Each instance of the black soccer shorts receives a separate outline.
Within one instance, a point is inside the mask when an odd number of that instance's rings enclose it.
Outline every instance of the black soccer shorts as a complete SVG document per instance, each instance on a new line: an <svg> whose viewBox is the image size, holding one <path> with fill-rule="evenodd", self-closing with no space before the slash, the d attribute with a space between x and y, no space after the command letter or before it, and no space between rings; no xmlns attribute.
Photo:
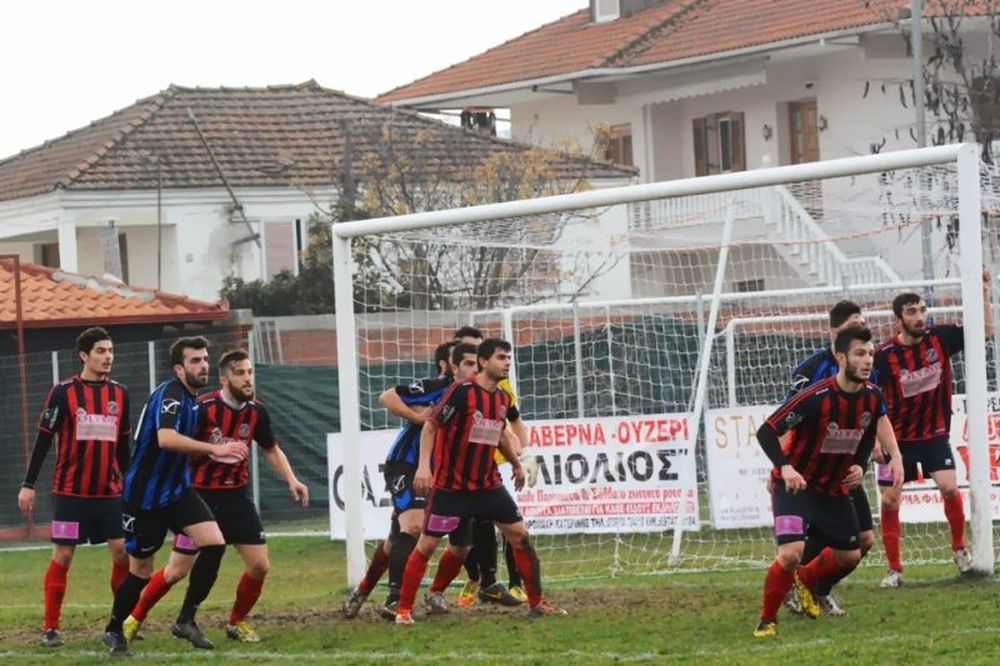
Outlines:
<svg viewBox="0 0 1000 666"><path fill-rule="evenodd" d="M213 514L227 545L261 545L266 543L266 537L258 511L245 487L242 488L214 490L200 489L198 492Z"/></svg>
<svg viewBox="0 0 1000 666"><path fill-rule="evenodd" d="M410 465L396 463L387 465L384 472L386 487L392 498L394 510L399 514L412 509L425 509L427 502L427 498L417 493L413 488L413 484L416 468Z"/></svg>
<svg viewBox="0 0 1000 666"><path fill-rule="evenodd" d="M432 490L425 513L423 532L429 536L440 537L454 533L461 527L462 531L450 540L455 545L471 545L471 518L503 524L521 523L522 518L515 502L504 487L495 489L475 491L450 491L439 489ZM456 544L456 538L462 542ZM465 529L468 533L466 541Z"/></svg>
<svg viewBox="0 0 1000 666"><path fill-rule="evenodd" d="M946 436L923 441L915 442L900 443L899 446L902 456L904 471L904 483L915 481L920 478L920 471L924 477L929 477L935 472L945 470L956 470L955 455ZM877 470L878 482L879 486L892 486L893 480L889 468L885 465L879 465Z"/></svg>
<svg viewBox="0 0 1000 666"><path fill-rule="evenodd" d="M783 480L777 480L775 486L772 501L776 542L780 545L805 540L806 533L815 534L835 550L854 550L860 548L858 518L855 507L850 495L835 496L825 495L809 487L794 495L787 491Z"/></svg>
<svg viewBox="0 0 1000 666"><path fill-rule="evenodd" d="M51 525L51 542L62 545L99 544L110 540L123 538L122 519L122 502L120 497L101 497L87 498L55 494L53 498L53 519Z"/></svg>
<svg viewBox="0 0 1000 666"><path fill-rule="evenodd" d="M168 530L180 535L187 526L199 523L214 521L214 517L205 502L193 488L188 488L178 500L164 507L150 510L135 509L127 505L123 506L122 521L128 554L139 559L145 559L154 555L162 546ZM188 552L188 548L181 551Z"/></svg>

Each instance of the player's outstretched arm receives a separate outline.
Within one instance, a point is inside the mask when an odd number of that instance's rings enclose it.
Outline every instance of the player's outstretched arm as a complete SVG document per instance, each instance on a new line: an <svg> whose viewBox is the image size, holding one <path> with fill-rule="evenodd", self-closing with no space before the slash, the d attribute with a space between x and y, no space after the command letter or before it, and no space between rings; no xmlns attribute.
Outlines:
<svg viewBox="0 0 1000 666"><path fill-rule="evenodd" d="M243 441L233 441L218 445L199 441L181 434L172 428L160 428L156 431L159 448L175 452L196 455L214 455L218 457L234 457L241 460L247 457L248 449Z"/></svg>
<svg viewBox="0 0 1000 666"><path fill-rule="evenodd" d="M280 446L276 444L266 448L261 447L264 456L267 461L280 477L286 482L294 500L301 503L303 507L307 507L309 503L309 494L308 487L299 481L294 473L286 456Z"/></svg>
<svg viewBox="0 0 1000 666"><path fill-rule="evenodd" d="M414 423L421 426L425 421L428 411L426 407L413 407L409 405L402 399L395 387L391 387L383 392L379 398L379 403L392 414L398 417Z"/></svg>

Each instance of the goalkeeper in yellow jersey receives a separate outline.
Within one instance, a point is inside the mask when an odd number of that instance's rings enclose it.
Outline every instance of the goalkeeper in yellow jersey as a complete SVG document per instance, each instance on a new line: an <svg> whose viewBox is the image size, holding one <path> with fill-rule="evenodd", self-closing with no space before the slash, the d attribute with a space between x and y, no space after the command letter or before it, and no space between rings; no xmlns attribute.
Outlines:
<svg viewBox="0 0 1000 666"><path fill-rule="evenodd" d="M473 526L473 546L464 564L469 577L457 600L458 607L473 606L478 600L510 606L516 606L525 602L527 598L513 556L512 548L504 541L505 562L508 571L510 587L506 588L497 579L497 558L498 544L494 524L489 521L474 521ZM511 433L517 438L515 449L519 454L528 442L526 429L519 413L517 398L509 380L505 377L497 385L510 396L510 408L507 415ZM464 326L455 331L454 339L458 342L479 346L483 339L482 331L470 326ZM532 456L522 460L528 479L528 484L532 486L537 478L537 464ZM498 450L495 455L498 465L508 462Z"/></svg>

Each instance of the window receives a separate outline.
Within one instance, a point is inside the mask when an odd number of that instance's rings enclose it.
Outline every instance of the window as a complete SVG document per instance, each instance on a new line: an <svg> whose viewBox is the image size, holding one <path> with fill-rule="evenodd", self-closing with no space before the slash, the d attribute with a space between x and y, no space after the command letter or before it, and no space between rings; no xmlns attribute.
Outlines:
<svg viewBox="0 0 1000 666"><path fill-rule="evenodd" d="M594 23L601 23L616 20L620 15L620 0L591 0L591 10Z"/></svg>
<svg viewBox="0 0 1000 666"><path fill-rule="evenodd" d="M694 119L693 124L694 135L695 169L697 176L745 170L744 114L740 112L713 113L703 117Z"/></svg>
<svg viewBox="0 0 1000 666"><path fill-rule="evenodd" d="M35 246L35 262L47 267L54 268L60 268L59 243L57 242L39 244Z"/></svg>
<svg viewBox="0 0 1000 666"><path fill-rule="evenodd" d="M764 279L762 278L756 278L758 279L753 279L738 281L735 284L736 291L739 293L760 292L765 290Z"/></svg>
<svg viewBox="0 0 1000 666"><path fill-rule="evenodd" d="M604 152L604 159L614 164L625 166L634 166L633 160L631 126L629 123L625 123L611 126L607 145Z"/></svg>
<svg viewBox="0 0 1000 666"><path fill-rule="evenodd" d="M296 250L296 225L292 222L264 222L263 244L265 259L265 280L269 280L285 269L295 275L298 271L298 258Z"/></svg>

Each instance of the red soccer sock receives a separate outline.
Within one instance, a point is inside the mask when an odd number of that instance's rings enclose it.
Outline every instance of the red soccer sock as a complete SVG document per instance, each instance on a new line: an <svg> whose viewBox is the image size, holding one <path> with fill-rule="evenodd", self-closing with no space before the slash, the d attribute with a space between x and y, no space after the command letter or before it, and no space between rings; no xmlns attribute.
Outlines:
<svg viewBox="0 0 1000 666"><path fill-rule="evenodd" d="M129 614L141 623L147 618L148 613L163 596L165 596L174 583L168 583L165 578L164 569L160 569L153 574L148 583L143 590L139 600L136 605Z"/></svg>
<svg viewBox="0 0 1000 666"><path fill-rule="evenodd" d="M961 493L957 491L949 497L944 497L944 511L950 528L952 544L952 549L956 550L965 548L965 519L963 499Z"/></svg>
<svg viewBox="0 0 1000 666"><path fill-rule="evenodd" d="M461 571L465 558L460 558L454 555L450 549L447 549L441 558L439 562L436 574L429 588L431 592L443 592L457 576Z"/></svg>
<svg viewBox="0 0 1000 666"><path fill-rule="evenodd" d="M817 582L825 578L837 575L842 571L842 567L837 563L835 555L832 549L828 547L822 550L818 556L807 565L798 569L798 575L803 584L810 590L814 589Z"/></svg>
<svg viewBox="0 0 1000 666"><path fill-rule="evenodd" d="M794 573L784 569L776 559L769 568L766 575L762 602L761 619L770 622L774 622L783 600L792 586L794 579Z"/></svg>
<svg viewBox="0 0 1000 666"><path fill-rule="evenodd" d="M67 579L68 569L52 559L49 564L44 579L43 587L44 607L44 629L60 629L61 610L67 586Z"/></svg>
<svg viewBox="0 0 1000 666"><path fill-rule="evenodd" d="M523 579L529 607L534 607L542 601L542 593L540 577L540 565L537 555L532 546L528 544L512 548L517 569Z"/></svg>
<svg viewBox="0 0 1000 666"><path fill-rule="evenodd" d="M421 553L418 549L414 549L408 557L403 575L402 585L398 602L397 612L412 611L413 606L417 591L426 572L428 565L428 558Z"/></svg>
<svg viewBox="0 0 1000 666"><path fill-rule="evenodd" d="M365 575L359 584L358 589L365 594L369 594L374 588L387 569L389 564L389 558L385 551L385 542L380 542L373 555L370 563Z"/></svg>
<svg viewBox="0 0 1000 666"><path fill-rule="evenodd" d="M229 617L229 624L234 626L243 621L255 604L261 595L264 579L257 580L244 572L237 586L236 599Z"/></svg>
<svg viewBox="0 0 1000 666"><path fill-rule="evenodd" d="M113 563L111 574L110 583L113 595L115 593L120 585L128 575L129 571L129 563L127 557L125 561L120 563L115 561Z"/></svg>
<svg viewBox="0 0 1000 666"><path fill-rule="evenodd" d="M899 510L882 507L881 518L881 532L883 545L889 567L892 571L902 572L901 556L900 551L900 535L901 533L899 515Z"/></svg>

